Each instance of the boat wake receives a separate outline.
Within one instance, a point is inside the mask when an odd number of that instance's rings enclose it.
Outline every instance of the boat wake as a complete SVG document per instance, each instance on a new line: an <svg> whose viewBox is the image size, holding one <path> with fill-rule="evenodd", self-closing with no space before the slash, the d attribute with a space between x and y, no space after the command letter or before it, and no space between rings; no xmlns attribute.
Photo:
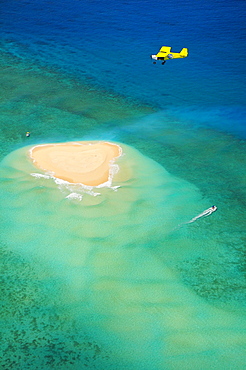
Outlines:
<svg viewBox="0 0 246 370"><path fill-rule="evenodd" d="M201 213L200 214L193 218L189 221L186 223L192 223L198 219L202 217L205 217L210 215L217 210L217 207L215 206L213 206L205 210Z"/></svg>

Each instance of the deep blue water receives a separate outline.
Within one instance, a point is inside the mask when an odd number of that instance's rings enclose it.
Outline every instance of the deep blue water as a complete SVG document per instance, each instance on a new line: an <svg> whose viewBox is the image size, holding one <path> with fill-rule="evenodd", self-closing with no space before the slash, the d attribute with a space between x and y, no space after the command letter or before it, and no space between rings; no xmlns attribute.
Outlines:
<svg viewBox="0 0 246 370"><path fill-rule="evenodd" d="M172 108L181 120L187 115L192 121L229 131L245 137L245 57L246 41L245 22L246 6L244 1L237 0L231 1L157 1L77 1L33 1L15 1L1 2L1 26L3 49L14 55L46 66L58 68L79 78L101 86L106 89L147 104L153 105L161 109ZM183 47L189 47L189 58L182 60L176 60L163 66L152 65L149 55L157 52L162 45L171 45L174 51L179 51Z"/></svg>

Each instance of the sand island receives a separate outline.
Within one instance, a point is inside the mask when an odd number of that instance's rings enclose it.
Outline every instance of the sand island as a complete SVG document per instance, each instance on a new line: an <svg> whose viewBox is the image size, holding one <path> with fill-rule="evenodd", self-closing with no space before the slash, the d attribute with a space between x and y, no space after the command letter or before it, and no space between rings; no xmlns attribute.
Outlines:
<svg viewBox="0 0 246 370"><path fill-rule="evenodd" d="M38 145L32 148L29 153L34 165L38 168L51 173L53 176L72 183L81 183L90 186L97 186L109 181L110 169L116 158L120 156L122 152L121 148L119 145L107 142L91 141L77 141L79 142L74 142L51 144Z"/></svg>

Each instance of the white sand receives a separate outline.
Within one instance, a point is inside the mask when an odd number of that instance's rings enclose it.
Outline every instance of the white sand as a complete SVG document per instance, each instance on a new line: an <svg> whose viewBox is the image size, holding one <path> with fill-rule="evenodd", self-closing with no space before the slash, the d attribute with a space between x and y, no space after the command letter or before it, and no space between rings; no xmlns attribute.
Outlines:
<svg viewBox="0 0 246 370"><path fill-rule="evenodd" d="M110 173L110 167L116 158L121 155L121 146L107 142L85 142L76 142L40 145L33 147L30 151L30 156L35 166L45 171L52 172L53 176L72 183L80 183L91 186L97 186L108 181Z"/></svg>

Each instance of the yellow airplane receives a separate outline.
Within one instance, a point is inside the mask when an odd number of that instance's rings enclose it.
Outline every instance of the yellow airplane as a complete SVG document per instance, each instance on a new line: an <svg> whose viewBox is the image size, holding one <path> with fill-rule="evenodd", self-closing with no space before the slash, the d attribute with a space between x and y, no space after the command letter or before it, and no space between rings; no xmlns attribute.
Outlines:
<svg viewBox="0 0 246 370"><path fill-rule="evenodd" d="M166 46L162 46L158 53L155 55L151 55L150 57L155 61L153 62L155 65L157 60L161 60L163 65L168 60L179 58L184 58L188 56L188 50L187 48L183 48L179 53L175 52L171 52L171 47Z"/></svg>

